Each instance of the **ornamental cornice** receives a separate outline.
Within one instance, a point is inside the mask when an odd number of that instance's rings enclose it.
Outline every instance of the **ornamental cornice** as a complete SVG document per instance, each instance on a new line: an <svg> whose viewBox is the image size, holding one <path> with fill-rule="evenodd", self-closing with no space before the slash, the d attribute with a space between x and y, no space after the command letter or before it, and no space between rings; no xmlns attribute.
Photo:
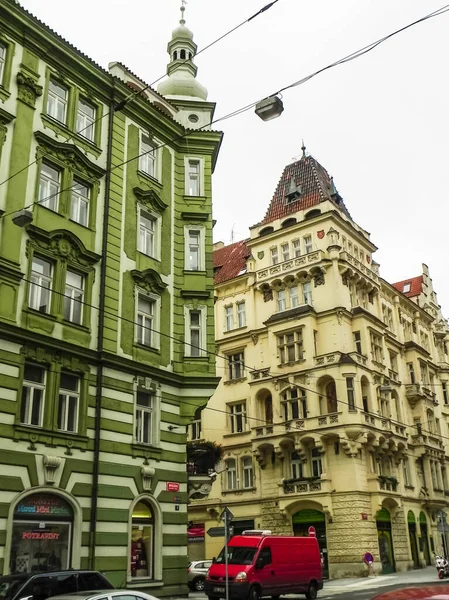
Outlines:
<svg viewBox="0 0 449 600"><path fill-rule="evenodd" d="M144 290L150 293L154 293L160 295L164 291L167 286L167 284L163 282L161 277L155 270L151 269L147 269L144 271L132 270L131 275L138 286Z"/></svg>
<svg viewBox="0 0 449 600"><path fill-rule="evenodd" d="M89 160L79 148L74 145L58 141L37 130L35 137L39 144L36 154L37 159L44 158L53 159L85 177L86 178L100 178L105 174L105 170Z"/></svg>
<svg viewBox="0 0 449 600"><path fill-rule="evenodd" d="M43 87L37 84L33 77L28 75L22 71L17 72L18 99L22 101L26 104L33 108L35 107L36 98L41 96L43 92Z"/></svg>
<svg viewBox="0 0 449 600"><path fill-rule="evenodd" d="M78 373L82 372L86 373L90 371L89 363L86 361L79 358L79 357L67 354L58 350L54 350L37 346L26 345L21 348L20 352L25 358L35 362L47 365L53 363L59 363L62 369L69 370Z"/></svg>
<svg viewBox="0 0 449 600"><path fill-rule="evenodd" d="M155 209L160 211L164 211L168 206L153 189L148 190L144 190L138 187L134 187L133 191L138 200L141 204L148 205Z"/></svg>
<svg viewBox="0 0 449 600"><path fill-rule="evenodd" d="M101 259L101 256L87 249L81 241L71 232L67 230L56 230L48 232L33 225L29 225L26 230L30 237L27 243L26 254L28 258L30 248L43 251L47 254L63 261L80 265L90 269Z"/></svg>

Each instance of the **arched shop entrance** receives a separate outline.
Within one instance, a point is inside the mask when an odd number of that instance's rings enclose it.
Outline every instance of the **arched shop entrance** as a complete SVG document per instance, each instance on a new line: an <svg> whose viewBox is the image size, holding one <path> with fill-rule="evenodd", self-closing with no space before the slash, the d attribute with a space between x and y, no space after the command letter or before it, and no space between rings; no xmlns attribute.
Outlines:
<svg viewBox="0 0 449 600"><path fill-rule="evenodd" d="M327 546L326 531L325 514L321 511L310 509L305 509L297 512L292 515L293 532L295 536L308 536L308 531L310 526L314 527L316 531L316 535L323 558L323 577L328 577L329 575L328 557Z"/></svg>
<svg viewBox="0 0 449 600"><path fill-rule="evenodd" d="M407 517L409 538L410 542L411 551L413 562L414 567L417 568L420 566L419 563L418 551L417 540L417 531L415 515L412 511L409 511Z"/></svg>
<svg viewBox="0 0 449 600"><path fill-rule="evenodd" d="M419 518L421 536L420 539L420 548L423 553L426 564L429 566L431 565L431 561L429 545L429 539L427 522L425 514L421 511Z"/></svg>
<svg viewBox="0 0 449 600"><path fill-rule="evenodd" d="M11 545L9 573L28 572L34 572L65 569L71 568L73 510L67 501L55 494L45 493L37 493L26 497L19 501L14 510Z"/></svg>
<svg viewBox="0 0 449 600"><path fill-rule="evenodd" d="M378 540L380 560L382 565L382 573L391 573L395 571L394 555L393 548L391 526L391 517L389 511L383 507L376 515L376 523L378 534Z"/></svg>

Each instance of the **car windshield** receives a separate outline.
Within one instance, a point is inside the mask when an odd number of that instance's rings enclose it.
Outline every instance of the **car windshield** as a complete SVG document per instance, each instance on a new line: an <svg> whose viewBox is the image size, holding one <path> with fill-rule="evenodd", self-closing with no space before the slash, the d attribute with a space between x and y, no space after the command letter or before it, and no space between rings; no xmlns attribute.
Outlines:
<svg viewBox="0 0 449 600"><path fill-rule="evenodd" d="M16 577L18 578L11 577L6 578L0 578L0 600L11 600L15 595L18 590L22 587L26 580L22 577Z"/></svg>
<svg viewBox="0 0 449 600"><path fill-rule="evenodd" d="M228 564L233 564L248 565L252 563L257 550L257 548L249 547L232 546L228 546ZM225 548L223 548L216 560L216 564L225 564Z"/></svg>

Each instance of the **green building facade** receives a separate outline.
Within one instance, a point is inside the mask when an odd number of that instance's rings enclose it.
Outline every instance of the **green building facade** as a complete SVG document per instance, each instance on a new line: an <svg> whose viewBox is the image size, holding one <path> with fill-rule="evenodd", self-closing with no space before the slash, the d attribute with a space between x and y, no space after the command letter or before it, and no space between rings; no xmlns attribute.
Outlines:
<svg viewBox="0 0 449 600"><path fill-rule="evenodd" d="M222 137L209 127L215 105L207 101L207 91L198 83L193 58L196 48L183 17L169 44L168 78L157 93L119 62L104 70L12 0L4 0L0 7L0 299L0 574L56 568L93 568L103 570L112 583L146 590L157 595L174 595L186 590L187 518L186 428L197 408L205 405L216 387L213 322L211 179Z"/></svg>

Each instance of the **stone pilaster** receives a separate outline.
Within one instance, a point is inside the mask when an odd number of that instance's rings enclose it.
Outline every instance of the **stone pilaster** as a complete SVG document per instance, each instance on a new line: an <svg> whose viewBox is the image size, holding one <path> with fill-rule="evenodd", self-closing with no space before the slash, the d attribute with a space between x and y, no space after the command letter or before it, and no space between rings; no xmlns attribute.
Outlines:
<svg viewBox="0 0 449 600"><path fill-rule="evenodd" d="M396 571L403 571L407 570L413 566L413 563L409 546L408 527L406 521L404 511L403 509L398 509L392 520L392 528L393 550L394 552Z"/></svg>

